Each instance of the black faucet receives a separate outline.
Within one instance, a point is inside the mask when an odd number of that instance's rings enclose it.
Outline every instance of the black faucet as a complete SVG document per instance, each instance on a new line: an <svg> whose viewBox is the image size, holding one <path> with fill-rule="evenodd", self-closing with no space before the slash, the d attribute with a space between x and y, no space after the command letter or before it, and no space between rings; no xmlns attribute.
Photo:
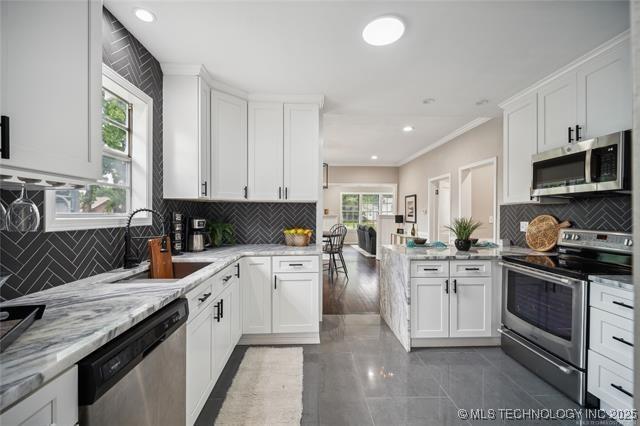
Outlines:
<svg viewBox="0 0 640 426"><path fill-rule="evenodd" d="M134 211L129 215L125 231L124 269L130 269L139 265L138 253L136 249L136 255L130 255L131 247L131 240L141 238L155 238L153 237L145 237L131 238L130 229L132 218L137 214L141 212L149 212L159 217L161 221L162 235L159 237L162 238L161 252L167 252L167 242L164 224L164 219L160 213L154 210L146 208L141 208Z"/></svg>

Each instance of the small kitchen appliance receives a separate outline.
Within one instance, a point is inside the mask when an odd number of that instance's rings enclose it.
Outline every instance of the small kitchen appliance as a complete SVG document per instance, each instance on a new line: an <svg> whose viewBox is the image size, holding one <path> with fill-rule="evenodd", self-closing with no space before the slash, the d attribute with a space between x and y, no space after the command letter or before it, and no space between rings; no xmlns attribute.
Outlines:
<svg viewBox="0 0 640 426"><path fill-rule="evenodd" d="M206 220L199 218L189 218L187 221L186 233L187 251L193 252L197 252L205 250L205 243L209 240L206 228Z"/></svg>
<svg viewBox="0 0 640 426"><path fill-rule="evenodd" d="M502 350L581 405L590 405L587 395L587 353L588 301L590 277L604 275L632 275L632 237L629 233L596 231L576 229L560 229L558 233L558 254L546 256L504 256L501 263L503 271L502 308L502 327L498 330L502 336Z"/></svg>

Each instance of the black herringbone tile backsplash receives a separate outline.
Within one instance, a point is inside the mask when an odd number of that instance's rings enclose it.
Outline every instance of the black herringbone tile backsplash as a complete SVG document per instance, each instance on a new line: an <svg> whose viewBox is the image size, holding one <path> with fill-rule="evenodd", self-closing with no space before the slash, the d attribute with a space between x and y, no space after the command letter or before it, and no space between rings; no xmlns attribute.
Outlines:
<svg viewBox="0 0 640 426"><path fill-rule="evenodd" d="M540 214L549 214L554 216L560 221L569 220L574 228L628 232L632 232L632 220L631 197L624 195L608 197L580 198L574 199L567 204L542 205L532 204L504 205L500 207L500 238L509 240L514 244L520 246L526 246L525 233L519 231L519 222L524 220L528 222Z"/></svg>
<svg viewBox="0 0 640 426"><path fill-rule="evenodd" d="M162 72L160 64L151 54L107 9L103 9L103 62L152 97L154 102L153 137L153 207L167 217L171 211L178 211L190 216L229 221L235 225L238 243L282 243L282 227L299 225L315 229L315 204L241 203L211 203L169 200L162 200L163 169L162 138ZM0 290L0 300L6 300L110 270L122 266L124 231L123 227L69 232L0 233L0 272L11 275L7 282ZM161 227L155 216L153 227L139 227L134 230L137 236L147 236L157 234ZM44 194L40 192L29 192L29 196L38 206L43 214ZM0 200L7 205L18 196L15 192L3 190L0 194ZM138 243L142 258L146 255L146 244L141 239Z"/></svg>

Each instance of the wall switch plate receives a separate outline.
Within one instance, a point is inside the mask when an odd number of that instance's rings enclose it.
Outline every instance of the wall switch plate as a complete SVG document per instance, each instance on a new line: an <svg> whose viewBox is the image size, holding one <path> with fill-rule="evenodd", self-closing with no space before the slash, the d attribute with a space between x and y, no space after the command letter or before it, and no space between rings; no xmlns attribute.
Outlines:
<svg viewBox="0 0 640 426"><path fill-rule="evenodd" d="M520 231L522 232L526 232L528 228L529 222L523 221L521 221L520 224Z"/></svg>

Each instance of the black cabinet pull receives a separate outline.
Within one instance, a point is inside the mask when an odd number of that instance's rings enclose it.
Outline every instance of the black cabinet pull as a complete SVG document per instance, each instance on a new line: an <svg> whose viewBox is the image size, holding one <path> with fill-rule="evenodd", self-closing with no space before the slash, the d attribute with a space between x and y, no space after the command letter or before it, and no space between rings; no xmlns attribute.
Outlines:
<svg viewBox="0 0 640 426"><path fill-rule="evenodd" d="M465 270L468 271L480 271L480 268L478 267L466 267Z"/></svg>
<svg viewBox="0 0 640 426"><path fill-rule="evenodd" d="M634 346L632 342L627 341L623 338L615 336L612 336L612 340L613 339L620 342L624 344L632 347Z"/></svg>
<svg viewBox="0 0 640 426"><path fill-rule="evenodd" d="M243 190L244 192L244 198L247 199L248 197L248 187L246 186L245 185Z"/></svg>
<svg viewBox="0 0 640 426"><path fill-rule="evenodd" d="M282 187L279 187L278 190L278 199L282 199Z"/></svg>
<svg viewBox="0 0 640 426"><path fill-rule="evenodd" d="M224 318L224 299L221 299L220 302L220 318Z"/></svg>
<svg viewBox="0 0 640 426"><path fill-rule="evenodd" d="M572 127L568 127L568 143L572 143L574 141L572 133L573 133L573 131Z"/></svg>
<svg viewBox="0 0 640 426"><path fill-rule="evenodd" d="M633 306L626 304L622 302L616 301L612 301L612 303L617 305L623 307L630 309L633 309Z"/></svg>
<svg viewBox="0 0 640 426"><path fill-rule="evenodd" d="M447 280L449 279L445 280L445 293L448 294L449 294L449 280Z"/></svg>
<svg viewBox="0 0 640 426"><path fill-rule="evenodd" d="M235 266L236 268L236 272L235 276L239 278L240 276L240 265L238 262Z"/></svg>
<svg viewBox="0 0 640 426"><path fill-rule="evenodd" d="M423 271L427 272L428 271L438 271L438 268L423 268Z"/></svg>
<svg viewBox="0 0 640 426"><path fill-rule="evenodd" d="M611 383L611 386L617 390L621 392L630 397L633 397L633 393L630 392L624 389L622 386Z"/></svg>
<svg viewBox="0 0 640 426"><path fill-rule="evenodd" d="M455 278L453 281L453 292L456 293L457 293L457 281Z"/></svg>
<svg viewBox="0 0 640 426"><path fill-rule="evenodd" d="M208 292L210 293L207 293L203 294L203 296L197 299L201 302L203 302L205 301L210 297L212 293Z"/></svg>
<svg viewBox="0 0 640 426"><path fill-rule="evenodd" d="M207 188L207 181L205 181L200 185L203 187L203 191L202 191L201 195L206 196L207 196L208 189Z"/></svg>
<svg viewBox="0 0 640 426"><path fill-rule="evenodd" d="M234 275L228 275L224 277L223 277L222 281L225 283L229 281L233 276Z"/></svg>
<svg viewBox="0 0 640 426"><path fill-rule="evenodd" d="M4 115L0 117L0 158L5 159L10 159L10 118Z"/></svg>
<svg viewBox="0 0 640 426"><path fill-rule="evenodd" d="M582 136L580 134L581 129L582 131L582 127L578 125L575 126L576 137L576 141L580 141L582 140Z"/></svg>
<svg viewBox="0 0 640 426"><path fill-rule="evenodd" d="M288 199L288 187L285 187L285 193L284 191L285 197L285 199Z"/></svg>
<svg viewBox="0 0 640 426"><path fill-rule="evenodd" d="M274 275L274 290L278 289L277 288L277 277L278 276Z"/></svg>
<svg viewBox="0 0 640 426"><path fill-rule="evenodd" d="M219 302L215 304L214 307L216 310L216 314L214 315L214 319L218 322L220 322L221 317L220 306L220 302Z"/></svg>
<svg viewBox="0 0 640 426"><path fill-rule="evenodd" d="M301 263L290 263L289 266L292 267L300 267L305 266Z"/></svg>

